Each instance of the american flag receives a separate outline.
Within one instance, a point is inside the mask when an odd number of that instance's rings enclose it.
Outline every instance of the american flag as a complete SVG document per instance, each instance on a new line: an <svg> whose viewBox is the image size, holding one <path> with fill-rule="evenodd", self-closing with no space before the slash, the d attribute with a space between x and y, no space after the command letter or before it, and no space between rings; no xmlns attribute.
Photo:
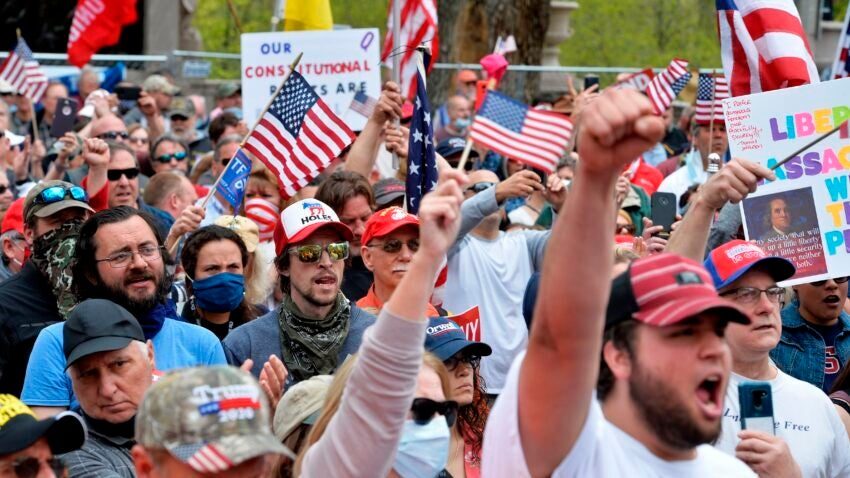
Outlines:
<svg viewBox="0 0 850 478"><path fill-rule="evenodd" d="M639 72L633 74L614 85L618 88L629 88L636 89L640 91L645 91L648 86L655 76L653 71L650 67Z"/></svg>
<svg viewBox="0 0 850 478"><path fill-rule="evenodd" d="M695 109L694 121L699 124L709 124L713 116L715 121L724 121L724 115L721 100L729 98L729 88L724 74L716 74L700 73L698 80L698 88Z"/></svg>
<svg viewBox="0 0 850 478"><path fill-rule="evenodd" d="M400 61L400 86L403 92L407 90L407 97L412 98L414 94L413 88L416 83L417 64L415 50L421 43L429 43L430 49L435 55L432 59L436 59L436 52L439 52L437 13L436 0L391 0L389 3L388 14L387 33L381 59L386 62L393 55L397 54L402 55ZM400 2L400 38L397 51L393 51L394 46L393 37L393 2ZM426 65L430 68L430 64Z"/></svg>
<svg viewBox="0 0 850 478"><path fill-rule="evenodd" d="M428 62L428 55L424 54L422 64L417 60L418 65L416 78L417 84L413 115L411 121L408 151L408 173L406 183L406 189L407 211L413 214L417 214L422 196L436 187L438 176L429 103L426 88L424 64Z"/></svg>
<svg viewBox="0 0 850 478"><path fill-rule="evenodd" d="M819 78L805 31L793 0L716 0L722 62L730 87L732 97L819 82Z"/></svg>
<svg viewBox="0 0 850 478"><path fill-rule="evenodd" d="M313 179L337 157L355 138L353 132L332 111L298 72L293 71L284 85L277 93L270 105L245 143L244 148L265 164L278 178L278 185L284 197L289 198Z"/></svg>
<svg viewBox="0 0 850 478"><path fill-rule="evenodd" d="M847 61L848 57L848 50L850 50L850 8L848 8L845 17L841 36L837 46L836 57L832 67L832 74L833 80L850 76L850 62Z"/></svg>
<svg viewBox="0 0 850 478"><path fill-rule="evenodd" d="M573 130L572 122L565 116L557 113L531 109L526 105L505 95L492 90L487 92L482 105L475 117L469 133L473 141L503 155L546 172L554 172L557 163L564 154Z"/></svg>
<svg viewBox="0 0 850 478"><path fill-rule="evenodd" d="M349 109L367 118L370 118L377 104L377 100L361 91L357 91L354 96L349 107Z"/></svg>
<svg viewBox="0 0 850 478"><path fill-rule="evenodd" d="M688 70L688 61L674 58L666 69L654 77L647 88L646 93L653 105L655 113L659 115L663 114L670 105L687 82L681 85L678 90L674 90L674 85L681 79L687 75L687 80L691 79Z"/></svg>
<svg viewBox="0 0 850 478"><path fill-rule="evenodd" d="M0 67L0 78L8 82L21 94L29 98L34 102L38 102L47 88L48 82L47 78L40 66L33 56L32 52L23 38L19 38L17 45Z"/></svg>

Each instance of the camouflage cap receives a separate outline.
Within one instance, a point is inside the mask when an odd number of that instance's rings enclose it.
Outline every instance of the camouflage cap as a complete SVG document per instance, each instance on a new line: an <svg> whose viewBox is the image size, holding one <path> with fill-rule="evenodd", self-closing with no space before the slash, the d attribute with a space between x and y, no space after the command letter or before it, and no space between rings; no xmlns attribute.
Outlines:
<svg viewBox="0 0 850 478"><path fill-rule="evenodd" d="M194 104L190 99L186 97L178 96L173 99L169 107L168 114L169 119L175 116L180 116L187 119L192 117L195 115L196 111Z"/></svg>
<svg viewBox="0 0 850 478"><path fill-rule="evenodd" d="M147 448L165 449L200 473L220 472L234 467L247 460L266 454L284 454L294 459L294 455L271 433L269 405L257 381L248 373L232 366L213 366L182 369L164 376L149 388L137 412L135 437L138 443Z"/></svg>
<svg viewBox="0 0 850 478"><path fill-rule="evenodd" d="M174 85L164 76L155 74L146 78L142 85L142 89L146 92L150 93L153 92L161 92L171 96L177 95L180 91L180 88Z"/></svg>
<svg viewBox="0 0 850 478"><path fill-rule="evenodd" d="M56 186L60 186L68 190L71 188L80 188L71 183L59 180L41 181L29 191L24 202L24 220L26 224L33 215L42 218L47 217L62 210L73 207L78 207L93 213L95 212L88 203L74 199L66 194L65 199L51 203L36 203L36 197L46 189Z"/></svg>

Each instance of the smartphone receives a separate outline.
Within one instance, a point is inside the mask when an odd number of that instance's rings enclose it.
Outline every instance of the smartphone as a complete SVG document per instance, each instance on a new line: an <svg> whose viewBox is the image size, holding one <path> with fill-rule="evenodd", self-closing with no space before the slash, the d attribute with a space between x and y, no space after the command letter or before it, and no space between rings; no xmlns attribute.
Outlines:
<svg viewBox="0 0 850 478"><path fill-rule="evenodd" d="M741 426L742 430L750 429L760 431L771 435L775 435L775 426L772 402L772 391L770 383L753 381L741 383L738 387L741 421Z"/></svg>
<svg viewBox="0 0 850 478"><path fill-rule="evenodd" d="M138 86L116 86L115 93L119 100L124 100L135 101L139 99L142 89Z"/></svg>
<svg viewBox="0 0 850 478"><path fill-rule="evenodd" d="M651 196L651 219L654 226L663 226L663 232L669 235L672 225L675 221L677 210L677 203L675 193L657 192Z"/></svg>
<svg viewBox="0 0 850 478"><path fill-rule="evenodd" d="M66 133L73 130L76 120L78 106L75 100L68 98L58 98L53 122L51 126L51 136L57 138L61 137Z"/></svg>
<svg viewBox="0 0 850 478"><path fill-rule="evenodd" d="M588 90L591 86L600 84L599 83L599 77L595 75L589 75L584 77L584 90Z"/></svg>

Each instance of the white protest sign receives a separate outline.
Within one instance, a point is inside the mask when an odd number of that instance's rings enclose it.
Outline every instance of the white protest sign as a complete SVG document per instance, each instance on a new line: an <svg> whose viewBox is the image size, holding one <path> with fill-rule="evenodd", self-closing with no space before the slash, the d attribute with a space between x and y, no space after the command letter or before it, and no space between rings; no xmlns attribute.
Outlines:
<svg viewBox="0 0 850 478"><path fill-rule="evenodd" d="M796 156L776 170L777 180L764 183L741 204L746 239L755 241L769 254L782 256L794 262L798 273L783 286L850 275L850 184L847 177L850 172L850 131L846 123L838 132ZM850 79L843 79L723 100L731 156L755 161L769 167L850 118Z"/></svg>
<svg viewBox="0 0 850 478"><path fill-rule="evenodd" d="M296 70L307 80L324 102L354 130L361 130L367 119L349 110L350 103L356 92L361 90L370 96L378 99L381 89L381 77L379 51L380 41L378 28L344 30L250 33L241 35L241 66L243 109L244 118L249 126L253 124L284 77L291 64L299 53L304 54Z"/></svg>

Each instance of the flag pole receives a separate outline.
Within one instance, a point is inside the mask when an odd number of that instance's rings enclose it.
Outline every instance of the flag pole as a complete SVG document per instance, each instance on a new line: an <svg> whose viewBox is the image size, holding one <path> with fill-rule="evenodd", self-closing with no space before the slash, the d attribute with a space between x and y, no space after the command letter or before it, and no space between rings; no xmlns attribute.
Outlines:
<svg viewBox="0 0 850 478"><path fill-rule="evenodd" d="M393 46L391 51L393 60L393 71L392 76L393 82L397 84L402 91L402 95L404 95L403 86L401 83L401 77L400 66L401 60L400 56L402 52L398 51L400 44L400 24L401 20L399 0L392 0L393 37ZM394 152L392 155L392 165L395 170L399 170L399 159L398 154ZM400 129L400 118L394 119L394 129Z"/></svg>
<svg viewBox="0 0 850 478"><path fill-rule="evenodd" d="M39 135L36 117L35 105L31 97L28 97L31 107L31 122L33 130L33 148L35 143L39 141ZM16 32L17 38L20 41L22 37L20 28L16 28ZM32 165L30 163L30 169L29 173L31 173Z"/></svg>
<svg viewBox="0 0 850 478"><path fill-rule="evenodd" d="M716 85L717 79L716 74L716 70L712 69L711 73L712 77L712 90L711 113L709 128L709 144L708 167L706 171L710 176L717 173L719 170L720 165L719 161L720 159L719 154L711 151L711 146L713 135L713 131L715 119L716 97Z"/></svg>
<svg viewBox="0 0 850 478"><path fill-rule="evenodd" d="M467 130L467 138L465 146L457 167L456 169L462 171L464 170L465 165L467 162L473 146L473 142L469 134L472 126L471 124ZM496 86L496 78L489 78L486 90L494 90ZM473 123L475 120L473 116Z"/></svg>
<svg viewBox="0 0 850 478"><path fill-rule="evenodd" d="M232 1L233 0L227 0L228 8L233 19L236 27L240 35L243 33L243 30L241 22L238 16L237 11Z"/></svg>
<svg viewBox="0 0 850 478"><path fill-rule="evenodd" d="M816 138L799 149L786 157L770 168L773 172L781 166L787 162L833 134L841 129L841 128L846 126L850 120L844 120L844 121L835 126L832 130Z"/></svg>

